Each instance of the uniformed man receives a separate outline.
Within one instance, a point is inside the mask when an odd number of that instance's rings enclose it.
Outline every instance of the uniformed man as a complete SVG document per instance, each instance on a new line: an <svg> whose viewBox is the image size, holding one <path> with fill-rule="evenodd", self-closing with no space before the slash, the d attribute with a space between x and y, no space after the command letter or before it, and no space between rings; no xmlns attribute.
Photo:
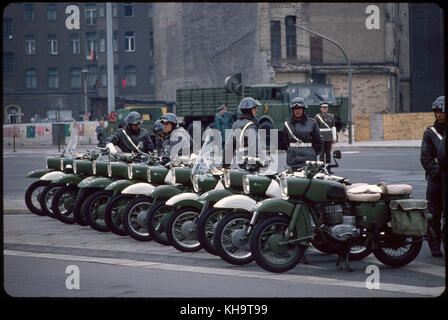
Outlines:
<svg viewBox="0 0 448 320"><path fill-rule="evenodd" d="M283 138L286 145L288 146L286 164L294 171L304 166L306 161L316 161L317 157L321 150L323 142L323 139L318 126L315 120L308 117L305 111L308 107L304 100L300 97L296 97L291 102L290 107L292 114L289 120L285 122L283 132Z"/></svg>
<svg viewBox="0 0 448 320"><path fill-rule="evenodd" d="M117 132L106 140L106 149L107 147L112 155L117 153L115 146L118 146L122 152L135 152L139 151L148 152L152 152L154 148L151 138L149 134L145 128L141 128L143 121L142 117L139 113L135 111L131 111L125 119L125 127L117 130ZM138 145L141 142L143 146L140 149Z"/></svg>
<svg viewBox="0 0 448 320"><path fill-rule="evenodd" d="M435 117L435 121L433 125L427 128L424 132L422 140L420 160L422 165L425 170L425 177L427 181L427 185L426 198L429 203L429 212L432 214L433 218L429 225L434 232L434 236L430 231L428 238L428 242L432 255L436 257L442 257L442 252L440 251L441 241L441 223L443 208L444 193L443 192L443 180L442 167L446 164L437 162L438 148L445 134L445 115L444 96L440 96L433 102L432 107Z"/></svg>
<svg viewBox="0 0 448 320"><path fill-rule="evenodd" d="M105 142L106 138L105 134L104 121L102 120L100 120L98 125L95 130L96 131L98 143L97 146L102 148L105 147Z"/></svg>
<svg viewBox="0 0 448 320"><path fill-rule="evenodd" d="M215 116L214 121L215 129L216 129L221 132L222 138L222 144L224 147L225 139L225 130L231 128L231 126L227 126L225 114L225 105L220 105L222 106L217 107L217 113Z"/></svg>
<svg viewBox="0 0 448 320"><path fill-rule="evenodd" d="M328 110L329 105L326 101L320 104L320 113L316 114L314 118L317 123L319 127L320 132L324 140L323 146L318 160L328 163L332 162L331 161L331 154L332 148L336 142L336 133L335 120L333 114L329 113ZM328 170L330 173L332 171Z"/></svg>
<svg viewBox="0 0 448 320"><path fill-rule="evenodd" d="M165 133L163 130L163 126L161 120L159 119L160 120L156 120L153 127L153 132L155 135L155 148L154 150L158 153L156 154L161 154L162 150L163 142L165 139L166 134Z"/></svg>
<svg viewBox="0 0 448 320"><path fill-rule="evenodd" d="M188 156L188 154L182 154L184 149L188 148L189 152L191 144L190 141L190 136L187 131L183 128L179 126L179 122L175 114L171 113L167 113L161 117L160 120L163 126L163 131L165 135L162 145L161 155L167 160L171 159L175 156L183 155ZM173 147L181 142L182 149L181 147L177 154L173 156L172 151ZM175 131L177 133L173 135Z"/></svg>

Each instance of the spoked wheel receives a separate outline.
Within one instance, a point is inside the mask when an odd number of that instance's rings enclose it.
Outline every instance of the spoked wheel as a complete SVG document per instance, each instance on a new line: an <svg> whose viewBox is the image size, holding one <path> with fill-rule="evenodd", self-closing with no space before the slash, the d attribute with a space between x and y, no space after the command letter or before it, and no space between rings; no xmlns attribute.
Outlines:
<svg viewBox="0 0 448 320"><path fill-rule="evenodd" d="M51 207L54 214L57 219L64 223L69 224L74 224L75 220L73 216L73 209L75 201L79 191L78 187L74 185L69 185L60 188L57 193L53 196Z"/></svg>
<svg viewBox="0 0 448 320"><path fill-rule="evenodd" d="M223 260L231 264L238 265L242 265L247 264L253 261L253 259L250 248L248 229L251 218L250 213L238 212L236 213L227 213L218 223L213 235L213 241L216 252Z"/></svg>
<svg viewBox="0 0 448 320"><path fill-rule="evenodd" d="M40 197L42 193L46 186L50 185L50 181L43 180L40 180L33 182L27 189L25 193L25 202L28 209L33 213L40 216L45 216L45 214L42 209L40 203Z"/></svg>
<svg viewBox="0 0 448 320"><path fill-rule="evenodd" d="M83 212L84 218L88 225L94 229L101 232L105 232L110 231L106 225L104 221L104 210L113 193L112 191L106 190L98 190L86 198L85 204L83 208Z"/></svg>
<svg viewBox="0 0 448 320"><path fill-rule="evenodd" d="M352 261L357 261L361 260L365 258L373 252L370 248L367 248L363 245L355 245L351 247L350 252L349 260ZM318 250L324 253L329 254L336 254L337 252L338 251L334 248L336 247L331 246L326 242L322 240L318 236L311 240L312 245Z"/></svg>
<svg viewBox="0 0 448 320"><path fill-rule="evenodd" d="M107 204L105 208L104 215L104 220L106 225L109 229L111 231L115 234L121 236L127 236L128 234L123 225L122 220L123 214L125 209L128 204L135 196L131 195L121 194L117 194L110 199Z"/></svg>
<svg viewBox="0 0 448 320"><path fill-rule="evenodd" d="M217 255L215 247L213 241L213 235L218 223L225 215L230 213L228 211L224 211L219 208L211 208L199 216L197 227L197 236L199 241L204 249L208 252L214 255Z"/></svg>
<svg viewBox="0 0 448 320"><path fill-rule="evenodd" d="M148 213L147 220L147 229L153 240L163 245L170 245L170 243L166 236L167 224L169 217L173 212L173 207L165 205L165 201L158 201L157 203L153 203Z"/></svg>
<svg viewBox="0 0 448 320"><path fill-rule="evenodd" d="M378 260L384 264L394 268L398 268L408 264L416 258L420 251L422 246L422 238L416 237L403 237L393 236L388 239L385 239L379 243L377 248L373 251L374 255Z"/></svg>
<svg viewBox="0 0 448 320"><path fill-rule="evenodd" d="M139 241L147 241L151 240L151 236L147 230L147 218L148 212L152 204L153 198L149 197L139 197L129 202L124 211L122 219L123 226L128 235L135 239Z"/></svg>
<svg viewBox="0 0 448 320"><path fill-rule="evenodd" d="M56 216L53 212L51 208L52 201L57 192L59 191L61 187L65 186L65 184L57 184L51 183L45 187L40 197L40 205L43 212L47 215L52 218L56 218Z"/></svg>
<svg viewBox="0 0 448 320"><path fill-rule="evenodd" d="M80 189L73 208L73 216L76 223L82 226L86 226L88 225L84 218L83 211L84 204L87 198L91 193L95 191L96 190L86 189Z"/></svg>
<svg viewBox="0 0 448 320"><path fill-rule="evenodd" d="M266 219L257 224L255 227L250 240L250 245L253 256L258 265L264 269L271 272L278 273L285 272L295 267L303 257L306 248L296 242L292 243L285 243L288 239L285 234L289 224L289 218L282 216L274 216ZM292 238L294 238L294 230L293 232Z"/></svg>
<svg viewBox="0 0 448 320"><path fill-rule="evenodd" d="M201 243L197 240L197 230L196 226L200 210L193 207L188 207L186 208L181 208L175 211L171 214L169 219L167 223L167 229L166 234L167 238L171 245L180 251L185 252L194 252L199 251L202 247Z"/></svg>

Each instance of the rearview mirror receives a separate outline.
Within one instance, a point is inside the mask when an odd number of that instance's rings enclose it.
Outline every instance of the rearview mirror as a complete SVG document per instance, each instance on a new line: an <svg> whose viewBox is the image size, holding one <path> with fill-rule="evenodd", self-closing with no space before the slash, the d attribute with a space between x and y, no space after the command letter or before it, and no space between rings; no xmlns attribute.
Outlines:
<svg viewBox="0 0 448 320"><path fill-rule="evenodd" d="M341 159L341 151L339 150L335 150L333 153L334 160L335 159Z"/></svg>

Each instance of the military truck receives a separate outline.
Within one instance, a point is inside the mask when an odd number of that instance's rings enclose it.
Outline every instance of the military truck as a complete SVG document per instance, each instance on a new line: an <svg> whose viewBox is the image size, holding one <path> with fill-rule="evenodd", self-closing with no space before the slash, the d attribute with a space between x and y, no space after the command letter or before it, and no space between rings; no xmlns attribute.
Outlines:
<svg viewBox="0 0 448 320"><path fill-rule="evenodd" d="M124 102L117 105L117 109L111 112L108 117L108 126L106 129L106 137L114 134L118 128L125 126L125 117L132 111L136 111L140 113L144 121L142 127L148 130L149 134L153 137L153 130L154 122L160 118L160 117L168 112L174 112L175 102L171 101L149 101L127 100Z"/></svg>
<svg viewBox="0 0 448 320"><path fill-rule="evenodd" d="M224 104L228 106L228 111L232 112L236 119L236 113L238 105L242 98L250 96L260 101L262 106L259 110L257 116L260 129L266 129L269 135L269 129L278 129L280 134L282 132L285 120L289 119L291 114L289 106L292 99L296 97L303 97L309 107L306 112L310 117L314 117L320 110L319 106L321 102L325 102L329 103L329 112L335 115L336 125L338 133L347 123L347 97L335 97L332 85L327 84L305 83L286 83L284 84L269 84L244 86L239 90L230 90L223 87L211 88L177 89L176 94L176 115L181 118L185 128L191 133L193 126L193 121L200 121L203 129L213 124L217 106ZM282 139L279 139L280 148L285 148L282 144Z"/></svg>

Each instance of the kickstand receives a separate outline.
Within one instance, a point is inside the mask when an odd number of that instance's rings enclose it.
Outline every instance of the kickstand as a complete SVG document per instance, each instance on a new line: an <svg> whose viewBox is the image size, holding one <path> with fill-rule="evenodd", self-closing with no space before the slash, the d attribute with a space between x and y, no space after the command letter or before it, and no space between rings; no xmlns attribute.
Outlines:
<svg viewBox="0 0 448 320"><path fill-rule="evenodd" d="M352 242L350 238L347 242L347 244L343 251L340 253L338 253L338 258L336 263L336 267L340 270L342 270L342 269L348 272L353 272L349 264L350 250ZM344 258L345 262L345 264L343 267L340 263L343 258Z"/></svg>
<svg viewBox="0 0 448 320"><path fill-rule="evenodd" d="M308 265L309 265L309 263L306 256L307 256L308 248L307 246L305 249L305 250L304 254L301 260L300 259L300 263L302 263Z"/></svg>

